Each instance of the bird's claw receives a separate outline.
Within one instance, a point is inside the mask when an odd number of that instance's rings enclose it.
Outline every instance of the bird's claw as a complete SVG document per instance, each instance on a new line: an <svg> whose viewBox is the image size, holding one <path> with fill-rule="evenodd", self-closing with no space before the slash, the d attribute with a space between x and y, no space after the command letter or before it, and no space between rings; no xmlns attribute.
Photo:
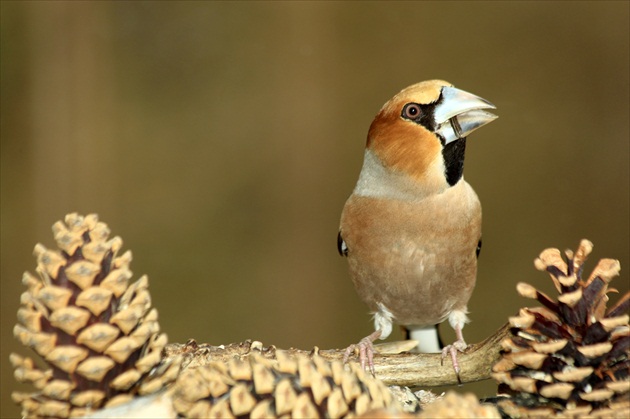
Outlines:
<svg viewBox="0 0 630 419"><path fill-rule="evenodd" d="M461 369L457 357L457 352L463 352L467 347L467 345L463 339L454 342L454 343L443 348L441 356L442 358L441 364L443 365L444 359L450 354L452 362L453 368L456 374L458 382L461 385L460 373Z"/></svg>
<svg viewBox="0 0 630 419"><path fill-rule="evenodd" d="M374 348L373 341L380 337L381 331L377 331L372 334L362 339L356 344L349 345L344 354L343 363L346 364L350 356L358 349L359 353L359 359L362 370L366 370L366 363L373 377L375 375L374 362Z"/></svg>

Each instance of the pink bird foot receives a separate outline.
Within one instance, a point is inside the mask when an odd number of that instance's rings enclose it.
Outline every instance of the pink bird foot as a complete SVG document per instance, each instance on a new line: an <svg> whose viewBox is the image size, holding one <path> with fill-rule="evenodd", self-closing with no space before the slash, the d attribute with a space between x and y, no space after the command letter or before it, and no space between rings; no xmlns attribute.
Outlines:
<svg viewBox="0 0 630 419"><path fill-rule="evenodd" d="M457 357L457 352L463 352L467 348L467 344L464 340L462 332L460 326L455 328L457 339L453 344L445 346L442 350L442 366L445 358L450 354L452 362L453 368L456 374L458 382L461 385L460 373L461 369Z"/></svg>
<svg viewBox="0 0 630 419"><path fill-rule="evenodd" d="M373 358L374 350L373 342L381 336L381 330L378 330L360 340L359 343L348 346L345 352L343 360L344 364L347 362L351 354L357 349L359 350L359 359L361 367L364 371L366 368L366 362L372 375L375 375Z"/></svg>

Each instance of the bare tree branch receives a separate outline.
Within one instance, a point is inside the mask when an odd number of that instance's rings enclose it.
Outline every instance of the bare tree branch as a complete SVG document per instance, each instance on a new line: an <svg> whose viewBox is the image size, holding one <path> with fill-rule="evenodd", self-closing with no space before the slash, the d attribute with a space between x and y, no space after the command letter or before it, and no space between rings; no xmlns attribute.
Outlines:
<svg viewBox="0 0 630 419"><path fill-rule="evenodd" d="M427 354L401 353L399 354L375 354L375 375L387 385L412 386L426 386L430 387L459 384L449 357L442 362L441 354ZM206 344L198 344L193 339L185 344L168 344L164 351L166 358L183 354L186 367L197 367L213 362L226 362L233 358L246 358L253 351L273 360L279 351L292 355L312 355L317 354L328 360L342 360L345 349L330 349L322 350L316 347L311 352L293 348L286 350L278 349L274 346L263 347L262 343L249 341L217 346ZM462 383L474 382L490 378L492 367L499 359L500 343L507 335L509 327L507 323L480 344L471 344L458 358L461 368L460 378ZM354 358L348 362L357 362Z"/></svg>

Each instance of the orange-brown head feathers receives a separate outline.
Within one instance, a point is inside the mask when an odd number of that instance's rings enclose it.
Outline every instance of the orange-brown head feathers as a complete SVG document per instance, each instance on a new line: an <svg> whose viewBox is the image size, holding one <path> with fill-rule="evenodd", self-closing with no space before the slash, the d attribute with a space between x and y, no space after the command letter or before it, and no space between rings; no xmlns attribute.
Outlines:
<svg viewBox="0 0 630 419"><path fill-rule="evenodd" d="M423 178L429 166L436 164L436 160L441 156L442 146L437 136L426 127L402 116L405 105L412 103L428 105L437 101L440 97L442 87L451 85L447 82L439 80L432 80L415 84L404 89L397 94L384 105L376 116L369 129L367 143L367 148L373 152L386 167L409 175L415 178Z"/></svg>
<svg viewBox="0 0 630 419"><path fill-rule="evenodd" d="M370 126L366 147L368 152L373 154L385 168L395 173L407 176L425 185L427 189L437 191L442 190L457 182L462 176L465 141L466 135L497 117L482 110L495 107L492 104L474 95L455 88L448 82L441 80L430 80L411 85L398 93L383 106Z"/></svg>

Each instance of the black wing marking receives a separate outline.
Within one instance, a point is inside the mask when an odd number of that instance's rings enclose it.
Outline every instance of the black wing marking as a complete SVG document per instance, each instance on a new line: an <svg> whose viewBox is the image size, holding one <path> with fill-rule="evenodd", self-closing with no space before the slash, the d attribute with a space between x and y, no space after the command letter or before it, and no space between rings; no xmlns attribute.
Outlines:
<svg viewBox="0 0 630 419"><path fill-rule="evenodd" d="M476 250L476 255L478 259L479 256L481 251L482 245L482 239L480 238L478 242Z"/></svg>
<svg viewBox="0 0 630 419"><path fill-rule="evenodd" d="M348 252L348 249L346 244L342 237L341 232L340 230L337 237L337 247L338 251L341 256L347 256Z"/></svg>

